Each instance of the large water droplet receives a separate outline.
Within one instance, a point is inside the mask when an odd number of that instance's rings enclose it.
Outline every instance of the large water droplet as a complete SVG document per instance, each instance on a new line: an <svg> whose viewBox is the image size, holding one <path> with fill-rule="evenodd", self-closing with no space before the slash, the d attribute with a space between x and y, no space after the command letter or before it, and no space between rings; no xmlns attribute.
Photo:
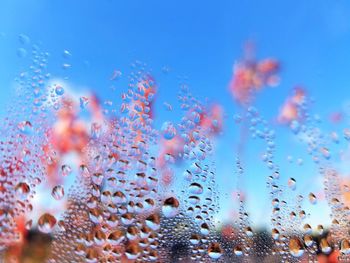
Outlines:
<svg viewBox="0 0 350 263"><path fill-rule="evenodd" d="M55 225L56 223L56 218L50 214L48 213L46 213L41 216L40 217L38 221L38 228L41 232L46 233L50 233Z"/></svg>
<svg viewBox="0 0 350 263"><path fill-rule="evenodd" d="M56 185L58 186L53 187L52 192L52 196L55 198L53 199L60 200L64 197L64 187L60 185Z"/></svg>

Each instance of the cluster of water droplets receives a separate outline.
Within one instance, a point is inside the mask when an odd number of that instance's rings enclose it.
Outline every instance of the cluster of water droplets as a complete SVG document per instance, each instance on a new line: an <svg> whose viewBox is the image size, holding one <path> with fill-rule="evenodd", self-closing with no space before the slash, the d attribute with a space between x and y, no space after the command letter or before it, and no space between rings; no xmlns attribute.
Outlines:
<svg viewBox="0 0 350 263"><path fill-rule="evenodd" d="M225 236L218 234L215 216L220 208L216 178L213 137L218 120L214 120L208 125L203 125L203 120L211 117L208 108L191 94L185 81L180 83L178 98L182 115L180 122L164 121L159 129L155 128L152 111L157 85L144 63L136 62L131 73L127 76L129 83L125 92L121 94L121 102L105 101L101 107L103 118L94 118L89 125L89 132L78 131L78 136L72 139L74 151L79 151L79 161L70 163L61 158L67 151L57 138L55 122L64 117L72 118L74 103L60 83L53 83L47 68L49 54L32 44L27 36L19 35L20 46L17 55L30 61L30 67L16 78L17 90L21 95L10 108L1 128L0 149L0 251L6 251L7 247L23 238L18 220L25 217L25 229L30 230L37 228L41 233L53 236L48 262L121 262L126 259L135 262L172 262L189 260L195 262L251 262L248 260L269 257L270 262L298 262L302 257L314 263L318 253L330 254L334 250L340 250L339 259L346 263L350 258L349 209L342 200L344 191L348 191L332 163L331 144L338 144L341 139L335 131L326 137L317 126L319 119L309 114L310 101L306 100L298 104L298 115L303 117L303 121L292 120L288 127L306 146L311 159L317 166L324 179L324 193L331 211L332 224L328 236L322 225L312 226L308 223L309 215L302 206L305 201L317 206L317 197L313 192L301 194L297 191L297 181L294 176L282 181L283 170L276 162L276 133L253 105L245 105L243 113L235 116L236 123L242 125L242 133L247 131L252 139L261 140L265 148L261 158L269 173L266 179L271 205L271 234L263 235L254 230L245 203L240 185L245 175L244 164L240 158L242 144L238 147L235 169L237 184L238 217ZM34 204L37 188L44 184L55 202L67 201L59 218L51 211L40 212L36 219L36 208ZM95 102L86 97L80 97L76 103L83 112ZM62 68L66 70L71 67L69 60L71 53L65 49ZM66 189L64 179L75 176L73 185ZM118 80L123 75L116 69L110 81ZM345 129L343 138L350 141L350 131ZM168 103L163 103L167 111L173 110L173 106ZM58 175L62 179L50 181L54 175ZM78 128L69 126L75 133Z"/></svg>

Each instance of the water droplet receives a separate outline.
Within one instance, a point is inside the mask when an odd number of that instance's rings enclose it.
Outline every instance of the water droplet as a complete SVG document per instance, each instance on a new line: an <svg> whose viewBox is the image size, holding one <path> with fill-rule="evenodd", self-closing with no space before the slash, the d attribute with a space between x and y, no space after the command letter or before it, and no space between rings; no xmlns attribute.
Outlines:
<svg viewBox="0 0 350 263"><path fill-rule="evenodd" d="M312 204L316 204L317 202L317 196L316 198L315 194L311 193L309 193L309 197L308 195L310 203Z"/></svg>
<svg viewBox="0 0 350 263"><path fill-rule="evenodd" d="M20 34L18 37L19 42L22 44L28 44L30 43L30 39L27 35L23 34Z"/></svg>
<svg viewBox="0 0 350 263"><path fill-rule="evenodd" d="M86 97L82 97L84 96L80 97L79 101L80 103L80 107L81 109L85 109L85 108L89 102L89 99Z"/></svg>
<svg viewBox="0 0 350 263"><path fill-rule="evenodd" d="M300 257L304 254L304 250L301 240L297 238L291 238L289 242L289 250L291 255L295 257Z"/></svg>
<svg viewBox="0 0 350 263"><path fill-rule="evenodd" d="M202 194L203 192L203 188L201 184L197 183L194 183L190 184L189 188L189 192L193 194Z"/></svg>
<svg viewBox="0 0 350 263"><path fill-rule="evenodd" d="M23 121L19 123L18 126L17 126L20 132L27 135L31 134L33 130L33 127L30 121Z"/></svg>
<svg viewBox="0 0 350 263"><path fill-rule="evenodd" d="M64 50L63 53L63 57L67 58L71 57L71 53L67 50Z"/></svg>
<svg viewBox="0 0 350 263"><path fill-rule="evenodd" d="M60 185L56 185L58 186L53 187L52 192L52 196L55 198L53 199L60 200L64 197L64 187Z"/></svg>
<svg viewBox="0 0 350 263"><path fill-rule="evenodd" d="M179 206L180 204L178 200L174 197L170 197L165 200L162 207L162 211L165 217L173 217L177 215L179 211Z"/></svg>
<svg viewBox="0 0 350 263"><path fill-rule="evenodd" d="M320 242L320 247L322 252L326 254L329 254L330 253L332 249L328 242L326 238L322 238Z"/></svg>
<svg viewBox="0 0 350 263"><path fill-rule="evenodd" d="M223 252L223 250L220 245L219 243L215 242L213 243L211 243L208 248L208 254L210 258L214 259L218 259L222 256Z"/></svg>
<svg viewBox="0 0 350 263"><path fill-rule="evenodd" d="M16 185L15 190L18 196L22 197L26 197L29 193L30 192L30 188L28 184L24 182L21 182Z"/></svg>
<svg viewBox="0 0 350 263"><path fill-rule="evenodd" d="M293 190L297 189L296 188L296 180L293 178L289 178L288 183L288 187Z"/></svg>
<svg viewBox="0 0 350 263"><path fill-rule="evenodd" d="M161 129L163 136L166 140L170 140L173 139L176 135L176 129L174 125L170 122L164 122Z"/></svg>
<svg viewBox="0 0 350 263"><path fill-rule="evenodd" d="M242 245L237 245L233 248L235 249L233 250L235 255L238 256L242 256L243 254L243 250L241 246Z"/></svg>
<svg viewBox="0 0 350 263"><path fill-rule="evenodd" d="M38 228L41 232L46 233L50 233L55 225L56 223L56 218L50 214L48 213L46 213L41 216L40 217L38 221Z"/></svg>
<svg viewBox="0 0 350 263"><path fill-rule="evenodd" d="M62 175L65 176L69 175L72 171L72 169L69 165L65 164L61 166Z"/></svg>
<svg viewBox="0 0 350 263"><path fill-rule="evenodd" d="M60 96L64 94L64 88L62 86L58 85L56 85L55 90L56 95Z"/></svg>
<svg viewBox="0 0 350 263"><path fill-rule="evenodd" d="M350 254L350 243L348 239L343 239L341 242L340 246L340 250L343 254L347 255Z"/></svg>

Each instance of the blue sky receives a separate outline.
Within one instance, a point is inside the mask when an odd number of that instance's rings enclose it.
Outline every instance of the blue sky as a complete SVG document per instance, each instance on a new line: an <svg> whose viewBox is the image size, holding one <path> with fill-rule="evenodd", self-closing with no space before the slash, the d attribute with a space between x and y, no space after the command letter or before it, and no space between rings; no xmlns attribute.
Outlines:
<svg viewBox="0 0 350 263"><path fill-rule="evenodd" d="M67 76L75 86L92 88L102 99L112 97L109 78L115 68L125 72L130 71L129 64L136 60L146 62L160 85L156 115L161 121L175 117L162 112L162 101L174 103L178 88L177 75L188 76L192 92L202 99L207 98L223 105L227 118L223 135L217 140L218 172L218 182L223 198L223 210L228 211L230 205L225 195L234 190L234 147L237 140L238 129L231 118L238 110L227 89L231 76L233 62L241 57L243 44L248 40L254 41L257 47L257 55L262 58L272 56L282 61L281 86L264 90L257 99L257 105L263 115L269 120L276 116L280 106L295 84L304 85L316 100L314 112L326 118L331 112L341 109L349 96L350 78L350 3L344 0L330 1L279 1L275 0L219 1L162 1L158 0L142 1L131 0L127 1L100 0L80 1L58 0L1 0L0 7L0 111L3 115L6 103L13 90L12 82L15 75L25 68L27 62L17 57L18 35L22 33L28 35L33 43L40 43L44 50L50 51L49 70L57 76ZM265 181L268 171L256 164L264 147L250 140L244 159L247 170L245 186L248 194L248 207L253 215L253 220L258 224L267 220L265 207L269 209ZM299 173L301 187L311 184L307 178L316 174L316 169L309 160L301 169L295 165L291 168L284 162L288 154L307 159L304 146L298 145L285 128L277 128L280 165L290 173ZM60 69L64 59L61 52L66 49L73 54L69 60L73 67L67 71ZM117 86L121 91L126 81L124 77ZM161 69L165 66L170 68L169 74L163 74ZM325 129L337 128L327 124ZM290 151L290 144L296 146ZM223 211L220 217L225 217Z"/></svg>

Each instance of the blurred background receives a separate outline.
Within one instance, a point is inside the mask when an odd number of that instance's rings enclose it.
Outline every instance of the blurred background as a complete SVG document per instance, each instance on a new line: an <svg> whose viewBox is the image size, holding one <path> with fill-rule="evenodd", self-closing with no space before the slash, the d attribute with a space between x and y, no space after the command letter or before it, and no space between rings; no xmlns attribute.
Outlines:
<svg viewBox="0 0 350 263"><path fill-rule="evenodd" d="M279 112L287 97L291 95L295 86L302 86L313 100L312 113L320 117L319 127L327 132L340 131L349 124L346 118L334 122L334 116L345 116L350 114L350 2L345 0L305 1L250 0L244 1L155 1L124 1L102 0L80 1L58 0L47 1L41 0L1 0L0 5L0 107L1 119L6 115L6 107L16 95L15 77L31 63L25 51L25 45L17 39L20 34L28 35L28 43L35 44L50 53L48 69L51 75L65 85L67 92L74 94L95 94L100 100L117 99L128 84L126 76L131 64L137 61L145 62L157 82L158 90L154 111L156 127L160 128L163 121L180 119L181 113L176 106L172 112L163 110L164 102L175 105L179 82L184 80L189 84L192 93L202 100L221 105L224 119L221 133L215 139L215 158L217 166L217 181L220 198L220 210L215 221L223 223L236 216L237 202L232 201L237 187L237 180L234 173L235 163L235 150L239 141L239 129L235 121L235 115L240 113L240 107L232 97L229 87L234 63L243 58L245 43L253 43L257 59L271 57L278 59L281 64L280 83L277 87L267 88L258 94L255 104L261 114L276 131L276 162L280 165L282 182L286 183L291 176L297 180L296 192L306 194L310 192L317 193L319 200L317 207L306 204L312 223L330 225L329 210L322 195L322 180L319 176L317 166L310 160L304 147L286 127L276 122ZM264 147L260 141L249 140L241 157L245 170L244 179L240 182L246 201L247 209L256 228L269 228L270 214L269 192L265 185L270 172L260 160ZM334 162L346 181L350 170L338 154L339 149L334 146ZM110 83L114 72L121 72L117 82ZM64 55L66 51L70 52L68 62ZM350 148L343 144L343 148Z"/></svg>

